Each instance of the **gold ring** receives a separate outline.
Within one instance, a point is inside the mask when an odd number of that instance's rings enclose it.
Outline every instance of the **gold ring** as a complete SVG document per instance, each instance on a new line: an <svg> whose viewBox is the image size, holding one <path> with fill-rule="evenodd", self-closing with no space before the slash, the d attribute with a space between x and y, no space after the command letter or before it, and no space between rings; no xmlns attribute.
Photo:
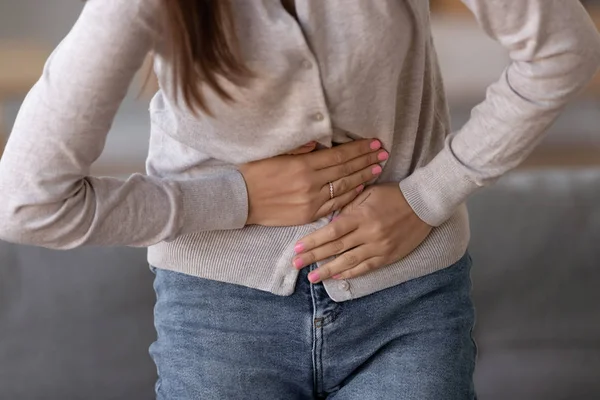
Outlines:
<svg viewBox="0 0 600 400"><path fill-rule="evenodd" d="M330 199L333 199L334 197L334 186L332 182L329 182L329 189L330 195Z"/></svg>

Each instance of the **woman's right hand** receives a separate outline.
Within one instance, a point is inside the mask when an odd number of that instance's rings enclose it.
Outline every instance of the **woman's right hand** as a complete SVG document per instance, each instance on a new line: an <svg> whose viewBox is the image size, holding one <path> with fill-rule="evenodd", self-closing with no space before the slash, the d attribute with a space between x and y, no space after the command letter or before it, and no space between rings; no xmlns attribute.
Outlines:
<svg viewBox="0 0 600 400"><path fill-rule="evenodd" d="M364 188L364 184L376 178L382 170L378 163L388 159L388 153L381 149L381 143L377 140L360 140L330 148L302 154L283 155L242 165L239 169L246 182L249 201L249 213L247 225L281 226L303 225L314 221L344 207L360 194ZM333 182L334 198L330 199L330 189L329 182Z"/></svg>

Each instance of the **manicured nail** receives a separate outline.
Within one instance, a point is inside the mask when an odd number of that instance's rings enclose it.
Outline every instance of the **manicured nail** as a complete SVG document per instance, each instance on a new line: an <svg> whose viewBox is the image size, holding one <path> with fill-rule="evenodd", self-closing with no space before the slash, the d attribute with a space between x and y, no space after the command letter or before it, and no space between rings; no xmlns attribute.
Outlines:
<svg viewBox="0 0 600 400"><path fill-rule="evenodd" d="M377 157L379 161L385 161L389 158L389 154L388 153L384 151L384 152L379 153Z"/></svg>
<svg viewBox="0 0 600 400"><path fill-rule="evenodd" d="M361 185L356 189L359 194L363 192L365 188L365 186L363 185ZM340 217L336 217L335 219L334 217L334 220L338 218Z"/></svg>
<svg viewBox="0 0 600 400"><path fill-rule="evenodd" d="M303 261L300 259L298 258L293 261L294 267L298 269L302 267L303 265Z"/></svg>
<svg viewBox="0 0 600 400"><path fill-rule="evenodd" d="M316 143L317 142L314 141L310 142L304 145L303 147L311 147L315 145Z"/></svg>
<svg viewBox="0 0 600 400"><path fill-rule="evenodd" d="M295 253L297 254L302 253L305 249L305 247L303 243L297 243L294 248Z"/></svg>
<svg viewBox="0 0 600 400"><path fill-rule="evenodd" d="M312 271L308 276L308 278L311 283L315 283L319 281L319 273L316 271Z"/></svg>
<svg viewBox="0 0 600 400"><path fill-rule="evenodd" d="M382 172L382 168L380 166L376 166L372 168L372 173L373 175L377 175L381 173Z"/></svg>
<svg viewBox="0 0 600 400"><path fill-rule="evenodd" d="M373 150L377 150L381 148L381 142L378 140L374 140L374 141L370 143L370 148Z"/></svg>
<svg viewBox="0 0 600 400"><path fill-rule="evenodd" d="M332 276L332 278L337 280L342 279L341 274L337 274L337 275Z"/></svg>

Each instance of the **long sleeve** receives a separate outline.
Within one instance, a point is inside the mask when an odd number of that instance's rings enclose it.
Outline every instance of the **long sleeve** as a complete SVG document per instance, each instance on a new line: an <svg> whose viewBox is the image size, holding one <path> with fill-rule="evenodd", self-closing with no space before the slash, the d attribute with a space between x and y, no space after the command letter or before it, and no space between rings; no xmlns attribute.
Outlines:
<svg viewBox="0 0 600 400"><path fill-rule="evenodd" d="M243 228L247 215L247 195L244 180L237 170L200 179L176 181L135 175L126 180L89 176L90 166L100 155L115 115L137 70L154 44L159 25L155 20L160 2L153 0L89 0L74 27L49 58L40 79L27 96L19 113L0 165L0 238L9 241L58 248L70 248L83 245L121 245L144 246L175 238L183 234L200 231Z"/></svg>
<svg viewBox="0 0 600 400"><path fill-rule="evenodd" d="M442 151L428 164L416 171L400 183L400 187L410 205L421 219L433 226L438 226L448 219L456 209L474 191L493 182L506 172L515 167L527 157L568 101L585 86L597 70L600 60L600 37L589 16L578 0L462 0L472 11L484 31L508 50L511 62L498 81L488 88L485 100L472 111L471 117L463 127L449 136Z"/></svg>

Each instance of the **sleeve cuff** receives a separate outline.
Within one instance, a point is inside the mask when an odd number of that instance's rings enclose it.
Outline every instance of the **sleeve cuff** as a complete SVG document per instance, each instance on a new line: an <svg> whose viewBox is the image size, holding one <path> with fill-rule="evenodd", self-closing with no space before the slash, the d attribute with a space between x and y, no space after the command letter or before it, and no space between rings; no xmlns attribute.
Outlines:
<svg viewBox="0 0 600 400"><path fill-rule="evenodd" d="M242 175L236 170L216 174L197 180L183 181L179 183L182 194L183 211L182 216L182 229L180 234L187 234L201 231L241 229L245 226L248 215L248 196L245 182Z"/></svg>
<svg viewBox="0 0 600 400"><path fill-rule="evenodd" d="M427 165L417 170L399 183L400 189L407 201L419 218L431 226L437 227L444 223L467 198L470 194L483 186L469 178L468 168L461 164L453 155L447 141L445 148Z"/></svg>

